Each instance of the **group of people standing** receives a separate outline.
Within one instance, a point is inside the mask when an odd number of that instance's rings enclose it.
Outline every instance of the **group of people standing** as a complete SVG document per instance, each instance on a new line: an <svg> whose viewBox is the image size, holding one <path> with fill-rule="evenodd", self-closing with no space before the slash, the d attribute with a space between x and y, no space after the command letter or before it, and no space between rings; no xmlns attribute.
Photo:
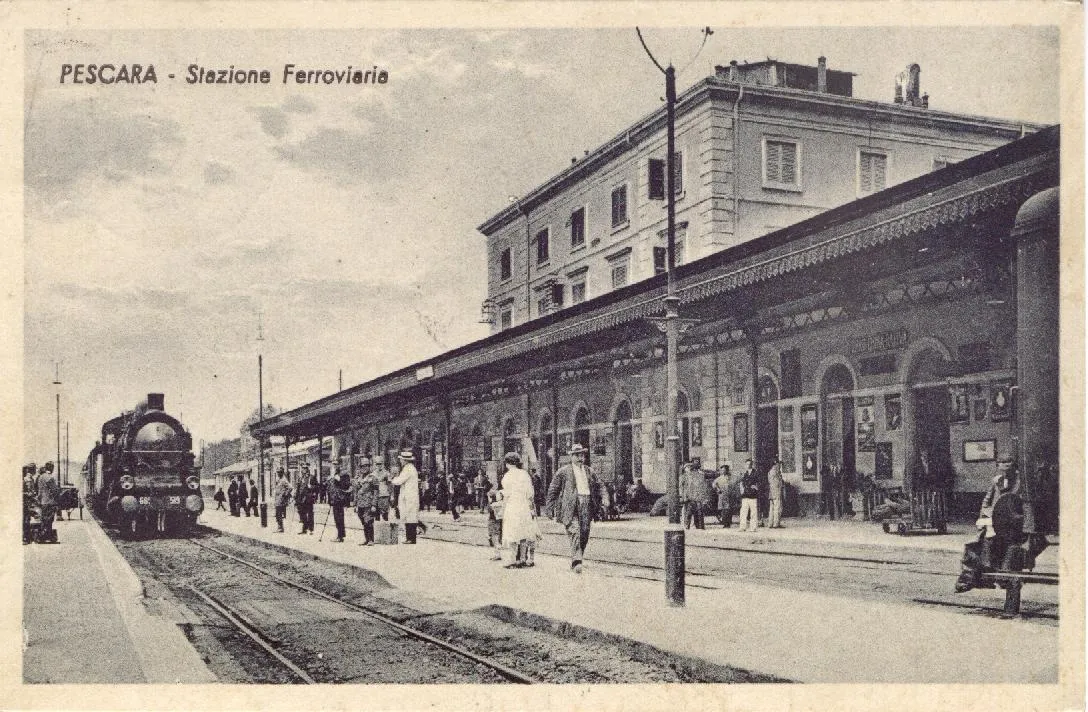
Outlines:
<svg viewBox="0 0 1088 712"><path fill-rule="evenodd" d="M419 477L411 451L402 451L397 458L399 465L396 474L386 470L382 462L363 459L354 479L346 472L339 473L326 483L324 488L337 535L333 541L339 543L346 540L346 510L353 507L363 527L364 539L359 545L372 545L375 540L375 521L389 521L391 512L404 525L406 542L414 545L419 530L426 531L426 527L418 519L420 496ZM294 501L301 527L299 534L312 534L315 528L314 517L314 505L319 499L322 488L316 475L301 475L293 487L284 470L279 470L273 492L277 532L284 532L284 523L289 505Z"/></svg>
<svg viewBox="0 0 1088 712"><path fill-rule="evenodd" d="M54 472L54 463L50 461L45 463L39 470L34 462L25 465L22 470L23 512L24 542L28 540L29 535L28 528L33 515L36 510L40 520L35 538L39 543L57 543L56 531L53 526L60 502L60 486Z"/></svg>
<svg viewBox="0 0 1088 712"><path fill-rule="evenodd" d="M758 527L783 528L781 524L785 487L781 464L777 458L764 476L757 475L751 459L746 460L746 470L735 480L727 463L719 468L718 474L708 486L708 475L702 470L700 458L694 457L680 470L679 491L685 528L705 529L704 507L715 504L718 519L724 528L729 528L732 523L733 511L739 511L739 531L755 531Z"/></svg>
<svg viewBox="0 0 1088 712"><path fill-rule="evenodd" d="M231 516L239 517L243 513L247 516L257 516L259 492L255 483L251 477L248 481L248 486L244 475L239 475L232 477L225 494L221 486L212 498L217 502L216 510L224 510L224 502L228 502Z"/></svg>

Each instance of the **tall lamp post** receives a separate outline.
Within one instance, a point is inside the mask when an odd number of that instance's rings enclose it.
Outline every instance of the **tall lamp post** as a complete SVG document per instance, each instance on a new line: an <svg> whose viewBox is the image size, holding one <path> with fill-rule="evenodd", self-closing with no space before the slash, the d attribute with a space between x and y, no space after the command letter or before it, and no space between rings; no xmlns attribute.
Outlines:
<svg viewBox="0 0 1088 712"><path fill-rule="evenodd" d="M57 450L56 465L56 473L59 479L61 471L60 421L60 399L59 386L62 385L59 379L59 362L55 362L55 378L53 385L57 386L56 399L56 444Z"/></svg>
<svg viewBox="0 0 1088 712"><path fill-rule="evenodd" d="M667 133L666 160L667 245L666 265L667 287L664 318L656 321L666 334L666 445L665 452L667 511L668 520L664 532L666 597L670 606L681 607L685 605L685 533L681 523L679 499L679 433L676 424L678 389L678 340L681 327L690 322L679 318L679 298L676 293L675 278L675 135L676 71L672 64L662 67L647 46L640 30L636 27L639 40L650 59L665 76ZM708 26L703 31L703 46L712 32Z"/></svg>
<svg viewBox="0 0 1088 712"><path fill-rule="evenodd" d="M266 484L264 468L264 444L263 421L263 355L258 353L258 388L259 394L258 417L259 424L258 433L258 466L260 499L259 508L259 513L262 527L267 527L267 515ZM260 342L264 342L261 318L259 313L258 334L257 340L260 352Z"/></svg>

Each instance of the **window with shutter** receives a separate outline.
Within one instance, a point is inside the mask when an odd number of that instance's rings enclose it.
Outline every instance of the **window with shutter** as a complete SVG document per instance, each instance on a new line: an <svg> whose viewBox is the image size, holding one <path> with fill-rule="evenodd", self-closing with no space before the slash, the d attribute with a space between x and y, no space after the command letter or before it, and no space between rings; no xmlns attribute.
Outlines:
<svg viewBox="0 0 1088 712"><path fill-rule="evenodd" d="M664 199L665 195L665 162L660 159L654 159L650 158L648 163L649 175L648 199Z"/></svg>
<svg viewBox="0 0 1088 712"><path fill-rule="evenodd" d="M620 186L613 190L611 196L612 222L612 227L618 227L628 222L627 205L627 186Z"/></svg>
<svg viewBox="0 0 1088 712"><path fill-rule="evenodd" d="M764 139L764 185L770 187L779 187L796 188L800 186L799 144L791 141Z"/></svg>
<svg viewBox="0 0 1088 712"><path fill-rule="evenodd" d="M627 264L625 263L613 265L611 269L612 285L613 289L617 289L627 285Z"/></svg>
<svg viewBox="0 0 1088 712"><path fill-rule="evenodd" d="M571 286L571 303L576 304L583 303L586 299L586 284L584 280L572 283Z"/></svg>
<svg viewBox="0 0 1088 712"><path fill-rule="evenodd" d="M860 151L858 168L859 172L858 179L858 189L860 194L865 194L883 190L886 186L887 158L885 154L868 151Z"/></svg>
<svg viewBox="0 0 1088 712"><path fill-rule="evenodd" d="M571 213L570 220L570 226L571 246L575 247L583 245L585 241L585 208L578 208Z"/></svg>
<svg viewBox="0 0 1088 712"><path fill-rule="evenodd" d="M550 258L550 239L549 230L546 228L537 232L536 239L537 263L540 264L548 262Z"/></svg>
<svg viewBox="0 0 1088 712"><path fill-rule="evenodd" d="M655 275L663 273L667 271L667 247L653 247L654 271Z"/></svg>
<svg viewBox="0 0 1088 712"><path fill-rule="evenodd" d="M507 248L500 254L500 279L505 280L510 279L512 275L512 269L511 252L509 248Z"/></svg>

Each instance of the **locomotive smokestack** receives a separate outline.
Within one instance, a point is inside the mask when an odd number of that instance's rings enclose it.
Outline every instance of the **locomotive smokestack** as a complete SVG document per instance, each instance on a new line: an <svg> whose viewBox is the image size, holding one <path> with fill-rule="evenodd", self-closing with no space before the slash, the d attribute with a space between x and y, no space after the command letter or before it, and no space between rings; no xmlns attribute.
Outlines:
<svg viewBox="0 0 1088 712"><path fill-rule="evenodd" d="M164 411L164 394L160 393L149 393L147 396L147 408L150 410L155 410Z"/></svg>

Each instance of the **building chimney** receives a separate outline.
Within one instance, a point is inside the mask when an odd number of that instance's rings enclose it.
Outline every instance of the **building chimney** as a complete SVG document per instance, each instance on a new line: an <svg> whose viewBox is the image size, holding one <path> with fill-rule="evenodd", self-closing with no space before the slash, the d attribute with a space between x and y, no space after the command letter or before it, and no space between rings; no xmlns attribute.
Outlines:
<svg viewBox="0 0 1088 712"><path fill-rule="evenodd" d="M737 59L730 62L729 73L729 81L734 82L739 82L739 71Z"/></svg>
<svg viewBox="0 0 1088 712"><path fill-rule="evenodd" d="M827 66L826 57L821 56L818 58L817 75L817 91L820 93L827 93Z"/></svg>
<svg viewBox="0 0 1088 712"><path fill-rule="evenodd" d="M908 81L906 91L905 102L913 106L920 106L920 65L913 63L907 67L908 75Z"/></svg>

